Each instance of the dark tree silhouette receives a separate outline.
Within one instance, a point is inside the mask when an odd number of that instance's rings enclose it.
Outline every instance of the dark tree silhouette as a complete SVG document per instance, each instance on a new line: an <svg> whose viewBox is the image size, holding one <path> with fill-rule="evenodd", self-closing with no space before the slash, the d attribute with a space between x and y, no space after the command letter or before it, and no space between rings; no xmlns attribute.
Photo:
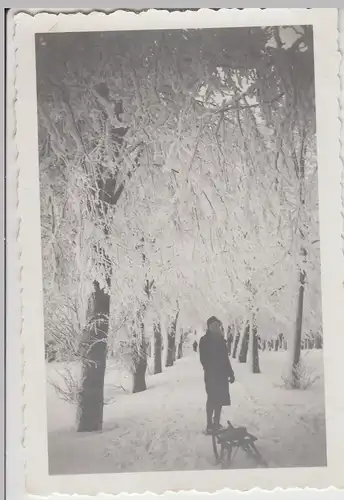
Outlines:
<svg viewBox="0 0 344 500"><path fill-rule="evenodd" d="M238 359L240 363L246 363L247 361L248 350L249 346L250 330L250 326L251 325L247 324L244 331L242 340L240 348L239 358Z"/></svg>
<svg viewBox="0 0 344 500"><path fill-rule="evenodd" d="M154 334L154 374L157 374L162 372L162 341L161 326L160 322L156 322L153 326Z"/></svg>
<svg viewBox="0 0 344 500"><path fill-rule="evenodd" d="M168 329L167 336L167 350L166 365L164 366L168 367L173 366L175 360L176 344L176 332L179 313L179 310L176 314L176 316L171 323Z"/></svg>
<svg viewBox="0 0 344 500"><path fill-rule="evenodd" d="M238 331L235 337L233 352L232 358L233 357L235 360L237 353L237 351L240 339L240 332Z"/></svg>

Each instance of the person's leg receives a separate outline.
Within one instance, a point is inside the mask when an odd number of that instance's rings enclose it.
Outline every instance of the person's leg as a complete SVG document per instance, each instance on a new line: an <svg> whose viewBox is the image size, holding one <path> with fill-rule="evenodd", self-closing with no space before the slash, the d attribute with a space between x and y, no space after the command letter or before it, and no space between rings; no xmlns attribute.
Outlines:
<svg viewBox="0 0 344 500"><path fill-rule="evenodd" d="M207 429L211 429L213 425L213 418L214 408L208 396L206 404L207 426Z"/></svg>
<svg viewBox="0 0 344 500"><path fill-rule="evenodd" d="M214 410L214 425L215 427L219 427L220 426L220 422L222 406L217 404Z"/></svg>

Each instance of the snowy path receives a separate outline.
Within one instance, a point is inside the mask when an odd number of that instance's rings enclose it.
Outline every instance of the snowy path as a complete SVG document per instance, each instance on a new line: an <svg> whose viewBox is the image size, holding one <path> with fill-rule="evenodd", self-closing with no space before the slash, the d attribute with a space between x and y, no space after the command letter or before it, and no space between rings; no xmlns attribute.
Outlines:
<svg viewBox="0 0 344 500"><path fill-rule="evenodd" d="M161 470L191 470L215 468L210 438L202 433L205 426L205 395L202 372L197 355L192 353L158 375L148 377L148 391L138 394L118 393L116 403L105 407L103 432L79 435L72 428L74 417L74 407L58 400L52 389L48 389L48 409L50 474L104 473ZM231 387L233 405L223 409L223 421L230 419L234 425L244 425L259 438L257 445L271 467L321 466L326 464L325 423L322 375L316 384L306 391L289 391L275 385L280 383L281 366L285 366L285 353L263 353L261 361L262 374L254 375L249 372L249 366L233 362L237 380ZM314 352L307 357L310 363L322 372L320 353ZM246 457L237 454L233 468L252 467Z"/></svg>

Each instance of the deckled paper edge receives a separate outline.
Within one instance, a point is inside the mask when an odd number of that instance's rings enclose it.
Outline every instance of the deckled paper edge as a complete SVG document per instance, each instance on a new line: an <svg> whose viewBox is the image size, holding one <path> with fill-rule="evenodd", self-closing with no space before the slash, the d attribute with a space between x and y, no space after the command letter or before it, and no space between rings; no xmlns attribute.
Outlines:
<svg viewBox="0 0 344 500"><path fill-rule="evenodd" d="M211 493L193 490L180 490L177 492L167 490L163 493L159 494L148 491L140 494L136 493L126 493L122 492L115 495L98 492L96 496L112 497L120 495L128 496L143 495L152 495L156 496L167 495L175 495L181 493L191 493L201 495L228 493L229 492L243 494L247 493L268 492L286 491L290 488L278 488L269 489L255 488L246 491L238 490L230 490L227 488ZM22 358L22 374L23 418L24 422L22 439L23 451L25 451L26 441L25 410L26 410L25 397L26 388L25 381L26 366L25 359L25 339L22 338L22 346L21 350ZM93 15L113 16L113 12L105 12L97 9L91 11L90 9L80 10L70 9L72 12L67 14L49 11L49 15L62 16L68 15L69 16L83 14L84 16ZM181 13L177 12L170 13L166 10L148 9L150 10L138 13L119 10L115 14L123 14L137 16L143 16L152 12L168 14L169 16L190 15L195 16L196 11L192 10ZM343 67L344 65L342 57L341 64L341 69L338 75L341 85L341 93L338 99L340 103L340 119L342 134L344 129L343 110ZM338 19L338 39L341 49L337 51L343 56L344 38L344 33L339 31L340 19ZM15 95L13 105L15 120L14 140L15 140L17 131L16 108L17 92L15 89ZM21 229L21 220L18 216L18 235L17 239L20 250L20 259L22 263L22 254L20 241ZM342 174L344 179L344 141L340 139L341 151L340 157L343 164L343 169ZM320 491L318 488L291 488L292 491ZM20 181L20 174L18 166L17 168L17 192L18 192ZM336 487L322 489L321 491L328 491L330 490L339 491ZM233 9L229 10L241 13L244 17L245 13L243 10ZM24 319L22 314L21 323L21 336L23 332ZM199 9L197 13L204 11L215 12L213 9ZM66 496L66 494L54 493L49 497L62 496ZM14 21L13 26L13 39L15 36L16 26ZM27 12L20 15L29 15L34 16L38 13L31 13ZM17 201L17 207L20 212L20 200L18 196ZM222 11L226 11L229 9L221 9L216 11L219 16ZM19 155L19 151L17 148L15 155L17 160ZM20 265L20 273L22 274L24 266ZM342 197L344 204L344 187L342 183L343 190ZM95 498L94 496L84 495L83 493L83 497ZM21 299L21 310L23 314L23 303ZM16 76L14 76L14 87L16 82ZM38 12L48 12L45 9ZM17 67L17 63L15 63L15 74ZM19 47L15 47L15 54ZM62 9L65 13L68 9ZM259 11L260 9L248 9ZM343 229L344 227L344 218L343 220ZM270 11L276 9L268 9ZM343 41L341 46L340 41Z"/></svg>
<svg viewBox="0 0 344 500"><path fill-rule="evenodd" d="M343 258L344 256L344 9L339 9L338 24L338 50L341 56L340 66L338 76L340 84L339 109L339 120L341 125L339 141L340 145L340 157L342 164L341 186L342 188L342 215L343 221L342 236L342 240ZM342 281L344 288L344 275L342 276L343 282Z"/></svg>
<svg viewBox="0 0 344 500"><path fill-rule="evenodd" d="M15 493L23 493L25 461L24 430L23 424L25 408L24 399L24 367L23 344L21 336L22 330L22 318L23 314L21 300L21 252L19 243L20 221L18 214L18 196L19 168L17 164L18 150L16 142L17 120L15 109L17 97L16 80L15 26L12 13L10 12L7 19L7 43L5 65L6 71L6 97L5 101L6 111L6 179L5 183L6 195L5 220L6 228L6 283L6 362L10 354L12 362L7 362L6 373L6 492L15 485ZM21 414L12 416L11 411L17 411L21 408ZM12 379L16 389L12 392L11 388Z"/></svg>

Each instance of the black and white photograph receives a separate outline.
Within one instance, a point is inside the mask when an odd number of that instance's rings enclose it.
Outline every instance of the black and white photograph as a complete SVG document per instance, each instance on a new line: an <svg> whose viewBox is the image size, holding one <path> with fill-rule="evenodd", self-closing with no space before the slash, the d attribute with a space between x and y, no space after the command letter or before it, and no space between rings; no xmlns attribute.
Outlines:
<svg viewBox="0 0 344 500"><path fill-rule="evenodd" d="M323 321L322 241L317 104L314 23L284 23L196 28L107 29L61 29L62 17L56 29L34 32L36 112L37 166L38 219L40 268L36 276L42 296L42 336L36 356L41 358L45 408L48 475L58 476L89 475L182 471L265 470L319 468L328 467L325 350L330 343ZM330 172L331 163L321 166Z"/></svg>

